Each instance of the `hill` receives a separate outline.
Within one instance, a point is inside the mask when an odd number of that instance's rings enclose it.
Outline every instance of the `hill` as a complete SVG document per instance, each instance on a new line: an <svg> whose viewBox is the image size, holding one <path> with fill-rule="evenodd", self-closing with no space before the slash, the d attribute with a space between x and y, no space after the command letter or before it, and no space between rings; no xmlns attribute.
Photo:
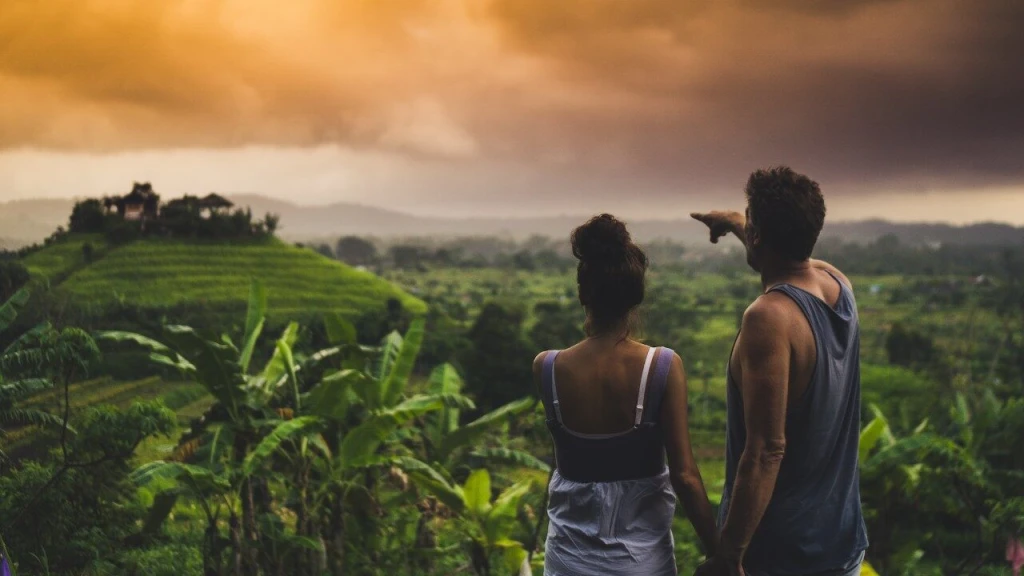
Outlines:
<svg viewBox="0 0 1024 576"><path fill-rule="evenodd" d="M268 318L282 321L332 311L350 317L385 309L388 299L395 298L413 314L426 311L423 303L369 272L357 270L313 252L275 239L256 242L224 243L147 239L120 246L108 246L98 237L74 236L30 254L23 261L34 276L47 278L54 287L54 295L78 304L101 309L115 304L133 306L143 309L161 309L181 305L195 305L214 311L241 308L246 301L251 281L258 278L266 288L268 296ZM82 247L86 243L93 244L92 262L86 262Z"/></svg>
<svg viewBox="0 0 1024 576"><path fill-rule="evenodd" d="M460 218L420 217L398 211L350 203L335 203L324 205L301 205L256 194L234 194L227 197L239 206L248 206L257 217L271 211L281 216L280 236L291 241L331 240L343 235L374 236L384 238L419 236L508 236L521 239L531 236L566 237L572 228L586 219L587 213L538 218ZM885 235L894 235L906 244L1018 245L1024 241L1024 228L1001 223L982 223L960 226L938 223L899 223L880 220L838 221L828 223L823 235L849 242L869 242ZM14 247L42 240L59 225L66 225L73 201L69 200L23 200L0 204L0 226L6 247ZM664 238L691 244L704 244L707 236L702 226L680 214L680 218L659 220L631 220L629 224L635 237L642 241Z"/></svg>
<svg viewBox="0 0 1024 576"><path fill-rule="evenodd" d="M295 319L304 323L327 312L338 312L356 323L365 314L387 313L389 299L397 299L405 310L417 315L425 312L426 304L371 273L350 267L309 250L272 238L235 243L148 239L117 246L109 245L101 235L72 235L28 255L22 260L35 280L47 282L53 290L38 293L51 306L66 302L87 320L102 328L140 329L135 321L146 316L160 324L184 322L198 328L224 329L242 321L252 279L261 280L267 291L268 338L276 338L278 326ZM190 418L198 417L214 401L199 384L141 376L154 373L153 366L133 354L106 353L104 372L112 375L73 385L74 409L103 404L126 407L134 401L159 398L179 415L179 425L186 426ZM32 426L11 429L5 440L5 450L14 460L44 451L53 445ZM137 454L144 461L165 457L173 444L163 440L151 440ZM30 398L24 406L55 411L59 409L51 390ZM87 259L85 245L92 246Z"/></svg>

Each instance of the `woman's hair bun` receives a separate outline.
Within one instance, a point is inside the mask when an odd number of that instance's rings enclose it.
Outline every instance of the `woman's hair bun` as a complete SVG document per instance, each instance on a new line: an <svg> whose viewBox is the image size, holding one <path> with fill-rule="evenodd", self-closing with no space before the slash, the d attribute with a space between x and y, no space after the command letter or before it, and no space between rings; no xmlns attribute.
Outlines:
<svg viewBox="0 0 1024 576"><path fill-rule="evenodd" d="M645 289L645 274L647 266L647 258L642 249L633 243L625 224L610 214L601 214L592 218L572 232L571 243L574 256L580 260L577 269L577 280L580 302L588 309L588 334L596 325L613 326L643 301Z"/></svg>
<svg viewBox="0 0 1024 576"><path fill-rule="evenodd" d="M571 237L573 255L582 262L595 263L603 261L610 262L624 259L632 242L631 237L624 223L610 214L605 213L594 217L574 230Z"/></svg>

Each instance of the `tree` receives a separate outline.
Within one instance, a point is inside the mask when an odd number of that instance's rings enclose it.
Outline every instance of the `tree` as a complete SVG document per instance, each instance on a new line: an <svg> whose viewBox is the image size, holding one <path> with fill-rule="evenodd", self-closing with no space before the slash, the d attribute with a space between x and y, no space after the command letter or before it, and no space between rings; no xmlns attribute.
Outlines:
<svg viewBox="0 0 1024 576"><path fill-rule="evenodd" d="M180 440L174 460L151 463L137 470L136 479L142 484L159 477L177 480L180 486L160 499L161 507L153 510L159 524L171 510L166 502L183 493L201 501L208 523L204 555L208 574L223 573L225 542L237 553L233 573L246 576L262 573L320 574L329 561L338 575L345 569L345 550L379 551L376 494L378 472L396 465L391 448L393 433L428 412L441 409L447 402L467 408L473 405L457 396L406 395L405 390L423 337L424 321L416 319L405 336L390 333L378 349L358 345L354 328L336 315L328 317L325 328L332 347L298 358L293 350L299 327L292 322L276 342L273 355L261 371L251 374L249 368L264 321L266 298L261 285L253 283L242 342L238 347L227 337L207 337L185 326L167 326L163 343L136 334L121 332L102 333L103 341L130 342L148 349L155 363L175 367L205 387L217 400ZM290 530L276 511L271 483L287 486L288 493L282 504L294 511L298 522ZM223 537L219 516L226 511L228 535ZM360 529L345 529L346 517L354 518ZM200 454L196 465L184 462ZM335 543L329 551L324 542Z"/></svg>
<svg viewBox="0 0 1024 576"><path fill-rule="evenodd" d="M900 323L896 323L892 327L886 339L886 348L890 363L901 366L920 369L929 367L935 356L935 347L933 339Z"/></svg>
<svg viewBox="0 0 1024 576"><path fill-rule="evenodd" d="M512 485L492 500L491 476L486 469L474 470L461 486L439 475L434 475L425 470L412 469L412 475L417 481L444 503L459 517L458 530L463 534L464 544L470 557L472 573L482 576L496 574L531 573L525 544L512 538L516 531L522 527L519 513L522 507L522 501L531 488L532 481L524 481Z"/></svg>
<svg viewBox="0 0 1024 576"><path fill-rule="evenodd" d="M30 274L25 266L19 260L0 260L0 301L5 301L10 298L20 289L28 283L30 279Z"/></svg>
<svg viewBox="0 0 1024 576"><path fill-rule="evenodd" d="M280 215L272 213L267 213L264 218L264 225L269 235L273 236L276 232L279 227L280 223Z"/></svg>
<svg viewBox="0 0 1024 576"><path fill-rule="evenodd" d="M468 334L472 347L464 353L462 362L467 378L467 388L481 409L488 410L533 393L531 361L534 353L521 336L525 313L520 306L492 301L484 306Z"/></svg>
<svg viewBox="0 0 1024 576"><path fill-rule="evenodd" d="M417 246L411 245L399 244L389 248L388 253L388 257L396 268L403 269L415 269L420 267L424 258L424 250Z"/></svg>
<svg viewBox="0 0 1024 576"><path fill-rule="evenodd" d="M462 250L457 247L453 248L444 246L435 250L431 258L432 261L441 266L454 266L458 265L462 257Z"/></svg>
<svg viewBox="0 0 1024 576"><path fill-rule="evenodd" d="M202 219L199 198L189 195L184 196L167 202L163 207L160 214L160 222L163 228L173 236L182 237L188 237L198 235Z"/></svg>
<svg viewBox="0 0 1024 576"><path fill-rule="evenodd" d="M563 305L555 301L544 301L534 304L534 312L535 322L529 331L530 340L536 350L548 350L565 348L583 339L585 335L582 329L583 322L585 318L581 307L577 305Z"/></svg>
<svg viewBox="0 0 1024 576"><path fill-rule="evenodd" d="M448 362L452 362L467 348L471 345L465 334L466 330L463 324L455 320L443 311L433 306L428 311L427 319L428 329L420 356L421 366L437 366Z"/></svg>
<svg viewBox="0 0 1024 576"><path fill-rule="evenodd" d="M333 260L335 256L334 252L331 250L330 246L324 243L321 243L315 246L315 251L324 256Z"/></svg>
<svg viewBox="0 0 1024 576"><path fill-rule="evenodd" d="M226 335L219 337L202 334L190 327L177 325L166 326L164 337L166 344L138 334L123 332L105 332L97 335L102 341L131 343L149 350L151 359L159 365L176 369L203 386L215 398L215 402L184 436L179 444L179 455L194 451L213 435L214 451L222 434L229 443L221 451L231 469L225 479L238 506L228 505L230 543L241 555L238 563L240 574L255 575L259 569L258 551L261 538L258 516L268 512L269 503L256 495L264 485L257 485L246 475L237 473L264 433L276 423L275 403L283 396L290 397L293 411L300 407L299 391L291 348L297 337L298 324L290 323L276 343L274 354L259 373L250 376L249 370L257 342L265 322L266 294L261 282L251 284L243 336L239 347ZM216 514L208 515L207 557L219 561L222 544L216 524Z"/></svg>
<svg viewBox="0 0 1024 576"><path fill-rule="evenodd" d="M532 253L526 250L520 250L513 254L512 259L512 265L515 269L522 270L531 271L536 268L534 258Z"/></svg>
<svg viewBox="0 0 1024 576"><path fill-rule="evenodd" d="M536 398L528 396L512 401L465 424L460 424L462 411L456 406L446 406L439 412L428 416L425 420L423 429L424 439L424 460L439 463L451 472L468 472L470 462L504 462L548 472L549 466L528 453L512 449L505 445L488 445L484 440L487 435L501 429L515 417L531 411L537 404ZM455 367L447 363L438 366L431 372L428 381L429 394L439 397L461 396L464 385L463 381Z"/></svg>
<svg viewBox="0 0 1024 576"><path fill-rule="evenodd" d="M1009 538L1016 538L1024 524L1024 498L1020 494L1020 471L1024 461L1016 447L1024 430L1024 401L1017 399L1001 403L989 390L972 403L962 394L957 393L949 408L952 420L949 430L934 430L929 420L925 420L904 437L894 434L881 410L872 404L869 409L874 418L862 429L859 454L862 496L868 529L875 543L869 552L872 563L887 574L919 574L921 559L931 555L944 567L943 574L974 574L987 562L999 559L1000 546Z"/></svg>
<svg viewBox="0 0 1024 576"><path fill-rule="evenodd" d="M40 558L45 558L48 568L61 573L80 573L86 564L112 554L135 519L125 517L127 462L140 442L152 434L167 433L174 427L175 415L158 404L136 405L129 410L89 409L82 422L72 429L71 384L89 375L99 358L99 350L91 337L80 329L69 327L58 329L45 322L19 336L0 355L0 422L4 425L38 425L56 429L58 445L48 465L29 464L19 473L0 483L0 493L11 497L0 499L1 534L13 535L16 548L25 553L21 563L40 571ZM17 408L14 401L31 393L51 388L56 384L63 390L58 400L59 416L38 410ZM0 308L0 330L7 328L28 299L27 291L21 290Z"/></svg>
<svg viewBox="0 0 1024 576"><path fill-rule="evenodd" d="M0 477L0 520L6 546L18 552L19 574L82 574L102 560L109 560L117 555L141 518L138 509L133 506L135 491L129 480L130 462L139 444L146 438L170 434L175 428L175 414L158 402L136 403L125 410L107 406L89 409L76 424L77 433L69 438L62 461L51 463L27 462L16 474Z"/></svg>
<svg viewBox="0 0 1024 576"><path fill-rule="evenodd" d="M355 236L346 236L338 239L335 249L336 258L352 266L368 266L376 263L378 256L377 248L374 244L362 238Z"/></svg>
<svg viewBox="0 0 1024 576"><path fill-rule="evenodd" d="M60 350L45 350L39 340L51 336L52 329L43 325L20 336L0 352L0 438L7 428L25 426L44 426L57 429L63 422L61 418L42 410L18 407L17 402L35 393L51 388L54 384L46 372L66 360L66 356L49 355L48 352L60 352ZM21 308L29 301L29 291L23 288L10 297L0 308L0 332L4 331L12 324ZM0 458L6 458L5 454L0 450Z"/></svg>
<svg viewBox="0 0 1024 576"><path fill-rule="evenodd" d="M73 233L102 233L105 229L106 218L107 218L103 203L98 199L88 199L77 202L74 206L70 218L69 227L69 231Z"/></svg>

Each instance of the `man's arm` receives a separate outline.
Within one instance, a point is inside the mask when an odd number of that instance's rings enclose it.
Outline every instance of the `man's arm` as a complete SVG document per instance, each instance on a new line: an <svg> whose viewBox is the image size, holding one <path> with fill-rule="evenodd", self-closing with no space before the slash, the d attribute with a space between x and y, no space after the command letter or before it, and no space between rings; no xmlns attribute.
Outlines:
<svg viewBox="0 0 1024 576"><path fill-rule="evenodd" d="M738 465L726 520L722 529L719 555L727 566L740 568L744 555L770 501L785 451L785 430L791 351L786 328L788 311L784 297L770 294L756 301L745 314L736 352L740 366L740 390L742 398L747 438Z"/></svg>
<svg viewBox="0 0 1024 576"><path fill-rule="evenodd" d="M717 243L720 238L731 233L746 247L746 236L744 230L746 223L746 219L743 213L732 211L713 211L706 213L690 213L691 217L708 226L710 233L710 242Z"/></svg>
<svg viewBox="0 0 1024 576"><path fill-rule="evenodd" d="M746 223L744 214L733 211L713 211L706 213L691 213L691 217L705 224L709 228L711 243L717 243L721 237L731 233L746 247L746 236L744 231ZM811 258L808 262L812 267L829 271L852 289L852 282L839 269L824 261Z"/></svg>

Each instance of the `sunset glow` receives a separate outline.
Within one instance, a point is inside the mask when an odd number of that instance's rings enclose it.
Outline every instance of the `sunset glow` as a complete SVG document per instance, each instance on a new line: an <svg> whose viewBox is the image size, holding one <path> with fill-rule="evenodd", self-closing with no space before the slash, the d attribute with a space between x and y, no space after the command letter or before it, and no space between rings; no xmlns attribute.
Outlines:
<svg viewBox="0 0 1024 576"><path fill-rule="evenodd" d="M4 0L0 16L0 199L96 194L124 188L134 179L152 179L169 195L211 189L262 193L308 203L339 201L391 203L415 213L590 212L589 203L639 216L657 215L656 201L683 212L734 196L750 168L788 162L820 180L844 218L883 216L913 220L920 193L931 193L927 219L962 220L961 199L971 197L971 218L1024 222L1024 141L1022 7L1016 3L915 0L861 0L856 2L607 0L296 0L285 3L268 0ZM899 197L890 207L855 200L881 194Z"/></svg>

